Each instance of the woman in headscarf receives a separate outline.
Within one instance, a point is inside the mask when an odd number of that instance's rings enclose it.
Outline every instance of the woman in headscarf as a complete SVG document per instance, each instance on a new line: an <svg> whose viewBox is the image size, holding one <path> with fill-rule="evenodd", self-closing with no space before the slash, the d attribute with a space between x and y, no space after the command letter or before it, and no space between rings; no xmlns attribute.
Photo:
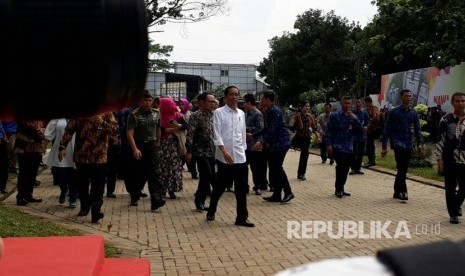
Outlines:
<svg viewBox="0 0 465 276"><path fill-rule="evenodd" d="M175 102L170 98L160 98L161 129L162 133L161 137L160 168L161 181L165 193L168 192L171 199L175 199L176 197L175 192L181 191L183 187L182 178L182 161L181 156L185 156L185 131L188 127L187 123L181 113L179 112Z"/></svg>
<svg viewBox="0 0 465 276"><path fill-rule="evenodd" d="M187 99L183 98L181 98L178 103L180 111L180 112L183 116L186 122L189 122L190 117L193 112L190 110L192 106ZM198 179L198 176L195 160L192 159L189 163L187 163L188 172L192 173L191 174L192 179ZM182 156L182 166L184 166L185 162L185 156Z"/></svg>

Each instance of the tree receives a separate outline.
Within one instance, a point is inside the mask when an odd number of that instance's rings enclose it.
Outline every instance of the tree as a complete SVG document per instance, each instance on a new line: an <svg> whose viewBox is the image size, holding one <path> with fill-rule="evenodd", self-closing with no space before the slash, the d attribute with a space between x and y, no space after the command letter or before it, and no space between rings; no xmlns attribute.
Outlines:
<svg viewBox="0 0 465 276"><path fill-rule="evenodd" d="M371 24L367 27L370 34L369 42L372 47L380 49L381 53L373 58L374 69L380 74L389 73L424 67L435 66L441 68L451 65L456 65L465 59L465 2L461 0L380 0L371 2L378 6L378 13Z"/></svg>
<svg viewBox="0 0 465 276"><path fill-rule="evenodd" d="M149 62L149 70L154 71L161 71L166 72L171 68L171 64L169 62L165 57L169 57L172 50L173 50L173 46L169 45L161 45L157 43L153 43L153 41L149 39L149 55L150 53Z"/></svg>
<svg viewBox="0 0 465 276"><path fill-rule="evenodd" d="M298 99L298 95L305 91L332 87L331 95L342 95L351 89L355 79L354 58L353 54L355 45L355 33L362 30L355 22L349 23L347 19L335 15L333 11L323 15L321 10L315 10L311 9L297 17L294 28L298 31L294 34L286 33L279 37L274 37L269 41L271 50L269 56L263 59L258 68L259 72L277 93L284 102Z"/></svg>
<svg viewBox="0 0 465 276"><path fill-rule="evenodd" d="M148 23L149 27L156 25L162 25L168 22L181 23L190 23L203 21L219 14L222 14L229 11L229 0L145 0L145 4L147 12Z"/></svg>
<svg viewBox="0 0 465 276"><path fill-rule="evenodd" d="M216 15L229 11L229 0L148 0L144 0L147 14L149 28L158 25L162 25L168 22L187 23L192 23L206 20ZM172 67L167 59L174 47L170 45L160 45L150 40L149 51L149 70L158 71L167 71Z"/></svg>

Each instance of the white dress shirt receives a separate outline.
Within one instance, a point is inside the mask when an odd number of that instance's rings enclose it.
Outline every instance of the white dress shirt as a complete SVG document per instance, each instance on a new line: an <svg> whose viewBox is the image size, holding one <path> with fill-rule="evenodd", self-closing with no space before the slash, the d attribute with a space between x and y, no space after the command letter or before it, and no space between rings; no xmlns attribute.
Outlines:
<svg viewBox="0 0 465 276"><path fill-rule="evenodd" d="M49 122L45 130L44 135L46 139L54 142L48 156L47 165L50 167L71 167L75 168L75 164L73 160L74 149L75 137L75 133L70 143L68 143L66 150L66 155L64 159L60 162L58 158L58 154L59 150L60 142L63 136L68 122L64 117L60 119L54 119Z"/></svg>
<svg viewBox="0 0 465 276"><path fill-rule="evenodd" d="M214 143L216 147L215 158L221 162L226 164L224 157L218 147L223 145L225 148L233 158L233 163L238 164L246 163L246 158L245 151L247 146L246 143L246 133L245 114L241 109L237 108L233 110L227 105L215 110L213 114L213 120L214 134L215 138Z"/></svg>

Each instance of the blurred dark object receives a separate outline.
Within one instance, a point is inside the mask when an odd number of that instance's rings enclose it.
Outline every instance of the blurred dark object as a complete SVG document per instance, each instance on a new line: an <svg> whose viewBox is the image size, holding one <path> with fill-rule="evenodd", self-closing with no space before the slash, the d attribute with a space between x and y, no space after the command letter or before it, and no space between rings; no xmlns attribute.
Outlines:
<svg viewBox="0 0 465 276"><path fill-rule="evenodd" d="M122 108L129 105L142 93L145 86L148 60L148 39L145 6L143 0L55 0L51 1L23 0L0 0L0 32L2 39L0 46L0 64L2 68L0 76L0 118L4 120L9 119L39 119L88 115Z"/></svg>

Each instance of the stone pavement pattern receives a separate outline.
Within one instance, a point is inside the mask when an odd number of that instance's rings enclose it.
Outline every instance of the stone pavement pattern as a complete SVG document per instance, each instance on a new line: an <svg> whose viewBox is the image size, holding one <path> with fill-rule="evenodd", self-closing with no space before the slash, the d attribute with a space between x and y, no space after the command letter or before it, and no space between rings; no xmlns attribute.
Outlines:
<svg viewBox="0 0 465 276"><path fill-rule="evenodd" d="M78 229L87 233L103 235L107 241L122 249L128 255L150 258L152 275L270 275L288 268L317 260L357 256L374 256L379 249L418 244L447 239L460 241L465 235L464 224L449 225L445 202L444 190L412 181L408 181L410 199L406 204L392 198L394 176L364 169L365 175L348 176L346 191L351 192L352 196L339 199L334 196L334 166L320 163L320 156L310 155L306 182L296 179L299 152L290 149L284 165L296 198L287 204L265 202L262 198L271 194L265 191L262 196L248 195L249 219L256 224L256 228L242 228L234 225L236 211L234 194L226 192L220 200L215 222L206 222L204 213L197 212L194 207L193 196L197 186L197 180L192 180L186 171L184 175L184 191L177 194L178 198L174 200L167 199L167 204L157 212L150 212L150 199L140 199L138 207L129 207L129 198L122 181L117 181L117 199L104 199L103 211L106 217L99 224L92 224L89 217L77 217L78 209L69 209L66 204L58 205L59 188L51 184L50 170L43 171L38 178L42 183L34 192L34 196L44 198L42 203L19 207L15 206L15 193L3 203L70 228ZM333 239L322 233L317 239L309 238L305 239L287 238L287 221L333 221L336 228L338 221L361 221L365 223L365 233L369 233L370 221L392 222L387 231L393 236L399 221L406 221L411 237L367 239Z"/></svg>

